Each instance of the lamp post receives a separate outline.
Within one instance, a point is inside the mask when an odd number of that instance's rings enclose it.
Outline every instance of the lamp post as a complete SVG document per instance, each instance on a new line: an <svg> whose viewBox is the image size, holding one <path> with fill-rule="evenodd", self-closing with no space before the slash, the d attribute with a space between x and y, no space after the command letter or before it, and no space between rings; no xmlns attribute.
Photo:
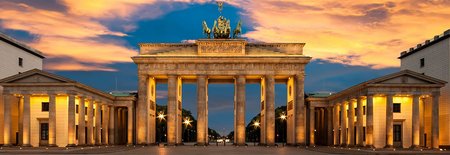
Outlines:
<svg viewBox="0 0 450 155"><path fill-rule="evenodd" d="M281 124L281 129L282 143L283 148L284 146L285 137L284 130L284 122L286 119L287 118L284 111L283 111L281 115L280 114Z"/></svg>
<svg viewBox="0 0 450 155"><path fill-rule="evenodd" d="M254 121L253 124L254 129L255 131L258 127L259 129L260 123L259 121L258 121ZM256 135L254 135L254 141L253 139L254 143L254 146L256 146Z"/></svg>
<svg viewBox="0 0 450 155"><path fill-rule="evenodd" d="M185 117L184 122L183 120L183 124L185 124L185 130L187 130L187 129L191 124L192 121L191 121L189 117ZM188 142L189 140L189 136L187 133L187 138L186 138Z"/></svg>
<svg viewBox="0 0 450 155"><path fill-rule="evenodd" d="M159 111L158 114L157 118L159 119L159 125L161 125L162 121L165 120L165 116L166 116L163 111ZM160 128L157 129L159 130L158 139L159 143L161 143L161 135L163 131L162 132Z"/></svg>

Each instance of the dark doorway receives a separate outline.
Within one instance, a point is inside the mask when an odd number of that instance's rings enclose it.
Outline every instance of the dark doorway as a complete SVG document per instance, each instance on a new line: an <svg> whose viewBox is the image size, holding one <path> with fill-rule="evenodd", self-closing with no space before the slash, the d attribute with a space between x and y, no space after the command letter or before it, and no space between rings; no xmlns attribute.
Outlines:
<svg viewBox="0 0 450 155"><path fill-rule="evenodd" d="M394 124L393 126L394 138L393 136L394 142L394 147L402 147L402 124L400 123L398 124Z"/></svg>

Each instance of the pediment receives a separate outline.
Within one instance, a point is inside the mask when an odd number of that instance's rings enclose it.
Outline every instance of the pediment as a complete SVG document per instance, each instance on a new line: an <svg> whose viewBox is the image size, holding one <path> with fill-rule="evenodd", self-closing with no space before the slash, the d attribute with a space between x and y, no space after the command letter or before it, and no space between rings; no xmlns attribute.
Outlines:
<svg viewBox="0 0 450 155"><path fill-rule="evenodd" d="M23 73L14 75L10 77L0 80L0 83L73 83L74 81L69 79L52 74L36 69L34 69Z"/></svg>
<svg viewBox="0 0 450 155"><path fill-rule="evenodd" d="M417 73L412 71L406 70L399 72L382 77L369 81L369 84L413 84L411 85L418 84L444 84L447 82L432 77Z"/></svg>

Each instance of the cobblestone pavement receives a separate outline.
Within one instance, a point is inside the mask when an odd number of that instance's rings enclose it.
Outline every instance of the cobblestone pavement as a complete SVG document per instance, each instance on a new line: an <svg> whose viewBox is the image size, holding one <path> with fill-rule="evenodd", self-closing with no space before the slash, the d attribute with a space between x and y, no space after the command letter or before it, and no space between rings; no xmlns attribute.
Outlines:
<svg viewBox="0 0 450 155"><path fill-rule="evenodd" d="M310 155L330 154L450 154L450 151L428 150L421 150L413 151L408 149L396 150L390 150L380 149L376 150L368 149L343 148L337 147L328 147L324 146L320 147L280 147L270 147L254 146L250 143L248 147L237 147L229 145L225 146L220 146L212 145L207 147L187 145L183 146L107 146L85 147L59 148L48 148L44 147L32 148L10 147L4 147L0 148L0 154L118 154L122 155L135 154L169 155L244 155L270 155L274 154L285 155L299 155L306 154Z"/></svg>

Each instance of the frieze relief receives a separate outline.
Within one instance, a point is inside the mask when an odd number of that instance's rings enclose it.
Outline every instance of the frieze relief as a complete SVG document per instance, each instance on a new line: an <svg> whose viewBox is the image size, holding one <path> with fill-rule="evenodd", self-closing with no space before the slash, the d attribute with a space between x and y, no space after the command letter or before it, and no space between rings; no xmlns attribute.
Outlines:
<svg viewBox="0 0 450 155"><path fill-rule="evenodd" d="M154 71L158 72L171 71L189 71L193 72L198 71L256 71L300 71L304 69L304 66L301 64L237 64L239 63L231 64L189 64L181 63L179 64L140 64L139 67L140 71Z"/></svg>
<svg viewBox="0 0 450 155"><path fill-rule="evenodd" d="M245 55L245 51L246 41L244 40L199 40L197 41L198 49L198 54L201 55Z"/></svg>

